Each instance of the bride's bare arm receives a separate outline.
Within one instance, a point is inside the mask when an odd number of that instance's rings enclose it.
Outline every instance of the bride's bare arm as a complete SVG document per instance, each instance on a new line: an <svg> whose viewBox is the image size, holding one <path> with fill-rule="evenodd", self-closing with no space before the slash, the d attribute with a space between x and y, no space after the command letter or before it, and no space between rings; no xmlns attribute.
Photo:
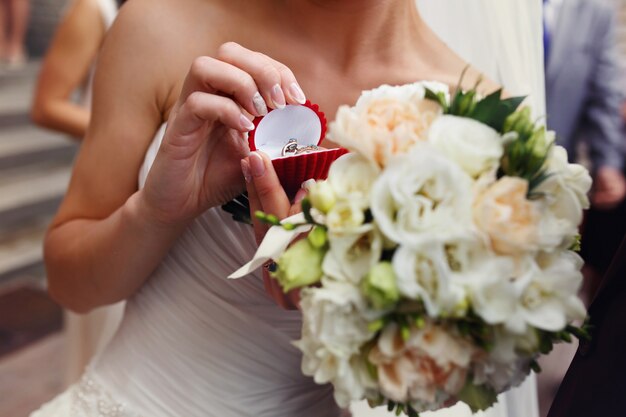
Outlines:
<svg viewBox="0 0 626 417"><path fill-rule="evenodd" d="M168 74L162 51L174 50L181 44L163 45L173 41L147 33L160 27L159 22L146 22L150 13L160 12L141 2L126 5L103 48L95 85L93 118L78 159L68 193L46 237L45 252L50 292L59 302L74 310L83 311L126 298L135 292L157 266L169 248L190 221L206 210L227 201L245 189L240 162L249 152L242 134L254 127L243 110L252 115L265 114L266 106L280 107L288 103L303 102L305 98L290 70L273 59L230 42L217 48L216 58L202 57L194 60L182 86L182 91L169 116L167 131L143 189L137 192L137 174L147 147L162 119L165 98L178 74Z"/></svg>
<svg viewBox="0 0 626 417"><path fill-rule="evenodd" d="M45 243L45 253L49 290L53 297L70 309L83 311L122 299L133 293L154 267L180 229L159 227L142 212L137 193L137 174L145 151L161 120L158 101L163 94L158 89L159 82L165 85L164 74L153 70L148 73L150 66L156 64L150 54L152 48L149 29L140 37L132 33L131 21L136 18L130 6L120 14L120 19L114 27L101 53L94 89L93 118L76 162L70 186L63 202L48 232Z"/></svg>

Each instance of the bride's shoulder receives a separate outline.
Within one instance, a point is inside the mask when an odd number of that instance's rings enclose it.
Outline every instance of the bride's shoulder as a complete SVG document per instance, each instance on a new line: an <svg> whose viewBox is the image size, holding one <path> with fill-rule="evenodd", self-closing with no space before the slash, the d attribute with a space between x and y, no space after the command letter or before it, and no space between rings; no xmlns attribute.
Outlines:
<svg viewBox="0 0 626 417"><path fill-rule="evenodd" d="M461 58L450 50L450 54L439 62L437 67L434 69L434 73L438 74L436 81L446 84L453 90L460 86L462 90L469 90L475 88L481 95L486 95L499 89L503 88L500 84L491 79L477 68Z"/></svg>
<svg viewBox="0 0 626 417"><path fill-rule="evenodd" d="M427 29L419 41L416 40L415 53L417 58L414 62L418 63L416 70L425 75L429 79L446 84L452 89L456 88L460 85L463 90L468 90L476 87L480 94L488 94L503 87L460 56L457 52L453 50L444 42L430 29Z"/></svg>

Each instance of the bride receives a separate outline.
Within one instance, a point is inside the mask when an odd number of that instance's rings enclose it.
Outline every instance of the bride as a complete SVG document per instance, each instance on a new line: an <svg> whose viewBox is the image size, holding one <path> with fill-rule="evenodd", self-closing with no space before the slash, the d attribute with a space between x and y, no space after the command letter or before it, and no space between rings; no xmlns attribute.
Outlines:
<svg viewBox="0 0 626 417"><path fill-rule="evenodd" d="M136 417L341 416L329 386L319 386L300 372L300 354L289 342L299 337L300 316L297 310L285 310L298 301L280 294L262 275L234 282L224 278L252 257L263 231L234 222L218 206L254 184L259 198L254 203L267 211L274 207L290 210L273 177L272 165L259 154L249 154L243 136L253 128L249 116L312 99L330 116L340 104L353 103L362 91L384 83L403 84L422 79L441 81L453 86L467 64L434 34L417 11L414 0L135 0L124 7L103 48L96 76L92 122L79 154L69 191L47 235L45 251L50 293L62 304L80 313L127 298L124 320L110 345L91 363L81 382L33 413L31 417L98 416ZM536 415L528 404L526 408L504 415L511 417ZM465 79L469 89L481 72L471 67ZM485 93L498 87L495 83L486 81L481 85Z"/></svg>

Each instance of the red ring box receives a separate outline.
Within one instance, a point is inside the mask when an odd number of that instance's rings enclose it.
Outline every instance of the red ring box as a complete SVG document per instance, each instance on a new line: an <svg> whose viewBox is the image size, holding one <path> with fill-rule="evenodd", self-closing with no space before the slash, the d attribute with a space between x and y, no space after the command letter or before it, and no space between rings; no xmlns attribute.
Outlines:
<svg viewBox="0 0 626 417"><path fill-rule="evenodd" d="M302 183L309 179L326 179L330 166L335 159L348 152L345 148L326 149L297 155L282 156L282 150L290 139L296 139L299 146L319 145L325 137L327 129L327 123L324 113L319 110L319 106L308 101L303 105L288 105L283 109L271 109L266 116L258 117L253 120L255 129L249 133L248 140L251 151L259 150L267 154L272 160L273 166L286 193L290 199L294 198Z"/></svg>

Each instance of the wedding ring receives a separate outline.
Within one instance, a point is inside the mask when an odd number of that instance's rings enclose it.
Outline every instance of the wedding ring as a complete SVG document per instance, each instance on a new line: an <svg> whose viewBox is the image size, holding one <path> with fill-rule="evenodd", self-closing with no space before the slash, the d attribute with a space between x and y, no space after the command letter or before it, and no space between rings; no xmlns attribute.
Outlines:
<svg viewBox="0 0 626 417"><path fill-rule="evenodd" d="M281 156L289 156L298 155L306 153L318 151L319 147L315 145L298 146L298 142L296 138L292 138L288 140L287 144L283 147L281 152Z"/></svg>
<svg viewBox="0 0 626 417"><path fill-rule="evenodd" d="M283 148L281 152L281 156L283 156L296 155L298 151L298 144L297 139L293 138L291 138Z"/></svg>

